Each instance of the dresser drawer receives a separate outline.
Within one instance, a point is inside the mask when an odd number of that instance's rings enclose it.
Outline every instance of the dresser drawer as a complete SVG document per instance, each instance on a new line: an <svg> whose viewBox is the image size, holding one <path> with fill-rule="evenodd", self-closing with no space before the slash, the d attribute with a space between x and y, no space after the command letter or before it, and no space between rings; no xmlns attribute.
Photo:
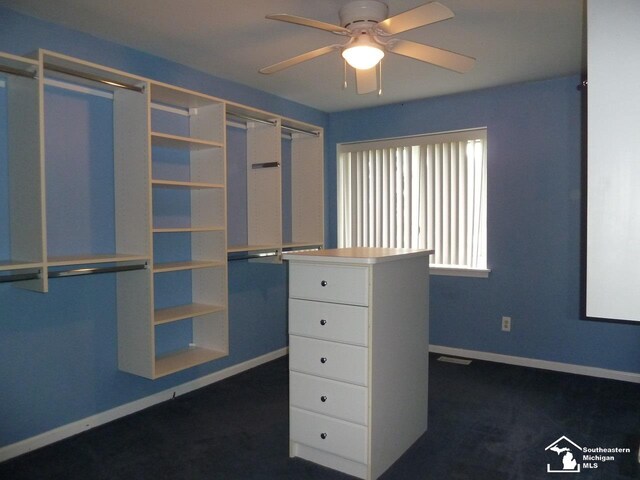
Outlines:
<svg viewBox="0 0 640 480"><path fill-rule="evenodd" d="M368 423L368 389L364 387L299 373L290 372L290 405L296 407L363 425Z"/></svg>
<svg viewBox="0 0 640 480"><path fill-rule="evenodd" d="M366 307L305 300L289 299L289 333L323 339L365 346L368 344L368 308Z"/></svg>
<svg viewBox="0 0 640 480"><path fill-rule="evenodd" d="M365 386L367 385L368 352L366 347L362 347L290 335L289 340L289 361L291 370L341 381L345 381Z"/></svg>
<svg viewBox="0 0 640 480"><path fill-rule="evenodd" d="M291 263L290 268L289 296L293 298L297 298L368 306L369 272L368 267L341 266L337 265L318 265Z"/></svg>
<svg viewBox="0 0 640 480"><path fill-rule="evenodd" d="M363 426L302 410L292 407L290 411L290 437L292 441L296 442L361 463L367 463L367 428Z"/></svg>

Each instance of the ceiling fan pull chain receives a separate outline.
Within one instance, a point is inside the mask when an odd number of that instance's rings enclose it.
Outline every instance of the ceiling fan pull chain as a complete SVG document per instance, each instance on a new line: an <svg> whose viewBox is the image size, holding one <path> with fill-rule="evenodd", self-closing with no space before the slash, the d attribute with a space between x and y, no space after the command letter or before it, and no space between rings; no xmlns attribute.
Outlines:
<svg viewBox="0 0 640 480"><path fill-rule="evenodd" d="M379 75L378 82L379 87L378 94L379 98L382 94L382 61L380 61L378 65L378 77Z"/></svg>
<svg viewBox="0 0 640 480"><path fill-rule="evenodd" d="M346 90L347 88L347 63L345 59L343 62L344 63L343 74L343 80L344 78L343 85L343 90Z"/></svg>

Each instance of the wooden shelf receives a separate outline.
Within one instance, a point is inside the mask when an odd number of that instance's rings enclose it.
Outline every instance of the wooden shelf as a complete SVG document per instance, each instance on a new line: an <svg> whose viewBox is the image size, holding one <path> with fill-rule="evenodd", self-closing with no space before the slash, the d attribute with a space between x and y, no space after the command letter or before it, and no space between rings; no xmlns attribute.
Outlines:
<svg viewBox="0 0 640 480"><path fill-rule="evenodd" d="M55 256L49 257L47 262L49 266L58 266L79 265L101 263L126 262L131 261L149 261L149 257L140 255L112 254L102 254L96 255L88 254L86 255L62 256Z"/></svg>
<svg viewBox="0 0 640 480"><path fill-rule="evenodd" d="M175 86L153 81L151 84L151 100L160 104L187 109L196 108L200 108L205 106L223 103L220 99L196 92L191 91Z"/></svg>
<svg viewBox="0 0 640 480"><path fill-rule="evenodd" d="M157 357L155 363L155 378L161 377L179 371L214 360L224 357L228 355L227 351L222 351L206 349L199 347L190 347L190 348L169 354Z"/></svg>
<svg viewBox="0 0 640 480"><path fill-rule="evenodd" d="M200 150L214 148L222 148L223 144L219 142L176 135L157 132L152 132L151 135L152 144L157 146L173 148L185 148L191 150Z"/></svg>
<svg viewBox="0 0 640 480"><path fill-rule="evenodd" d="M163 180L155 179L151 181L153 186L168 188L177 188L200 189L221 189L226 188L222 184L202 182L183 181Z"/></svg>
<svg viewBox="0 0 640 480"><path fill-rule="evenodd" d="M155 325L158 325L200 316L212 313L224 311L225 307L218 305L191 304L187 305L182 305L174 307L159 309L155 310L154 315L154 321Z"/></svg>
<svg viewBox="0 0 640 480"><path fill-rule="evenodd" d="M176 271L191 270L203 268L210 268L221 267L225 265L223 262L215 261L189 261L185 262L181 262L161 263L154 265L154 273L160 273Z"/></svg>
<svg viewBox="0 0 640 480"><path fill-rule="evenodd" d="M16 270L27 269L31 269L42 268L43 265L42 262L16 261L18 260L8 260L6 261L0 261L0 271Z"/></svg>

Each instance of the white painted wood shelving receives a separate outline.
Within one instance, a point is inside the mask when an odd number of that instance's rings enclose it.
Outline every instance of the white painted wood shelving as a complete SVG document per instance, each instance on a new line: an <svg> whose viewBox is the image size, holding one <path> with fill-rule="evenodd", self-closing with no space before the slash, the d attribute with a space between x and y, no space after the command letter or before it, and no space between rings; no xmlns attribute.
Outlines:
<svg viewBox="0 0 640 480"><path fill-rule="evenodd" d="M192 341L188 348L166 354L153 353L155 360L152 377L157 377L228 355L227 271L226 254L226 167L225 144L225 105L219 99L157 82L150 82L150 105L174 119L158 128L180 128L180 120L185 119L183 131L159 131L153 115L150 131L153 209L153 238L188 235L189 258L153 262L154 285L159 277L169 275L173 272L188 272L191 286L190 303L154 308L153 327L156 331L160 326L189 319L192 323ZM186 208L186 218L171 211L173 199L181 200ZM168 198L170 202L162 201L162 194L167 190L175 191ZM165 155L160 155L158 149L166 149Z"/></svg>
<svg viewBox="0 0 640 480"><path fill-rule="evenodd" d="M40 62L12 55L0 53L0 81L4 84L6 95L6 111L0 114L6 117L7 129L7 141L6 150L0 158L0 162L5 158L6 164L0 166L6 173L7 183L0 185L0 190L6 193L8 202L6 223L0 224L0 231L4 235L2 241L8 254L0 255L0 273L16 275L44 270L45 251L44 194L44 176L42 150L42 114L40 102L40 88L38 79L41 75ZM47 291L47 276L40 276L39 278L18 282L20 287L43 292Z"/></svg>
<svg viewBox="0 0 640 480"><path fill-rule="evenodd" d="M4 87L1 115L6 118L7 132L6 152L0 152L0 189L7 193L0 198L0 281L44 293L48 291L51 277L107 272L116 272L118 339L118 363L120 370L152 379L229 355L227 261L229 252L277 249L278 253L288 246L321 246L323 242L323 141L321 128L58 53L40 50L34 60L0 52L0 87ZM71 196L76 188L65 183L75 165L57 161L66 150L66 139L51 142L59 151L47 153L45 129L55 130L64 119L86 123L65 125L64 135L81 135L87 121L48 107L45 95L64 96L57 89L72 91L69 95L88 96L84 111L89 115L90 96L108 99L97 108L113 108L109 114L97 114L102 128L114 129L99 138L113 138L113 144L99 151L100 174L88 170L74 173L93 176L85 181L80 202ZM247 134L248 234L241 244L227 248L227 111L251 119L244 124ZM281 147L283 130L295 131L287 140L291 150L286 189L281 188ZM106 213L98 209L90 219L93 198L114 213L112 219L100 223L100 231L91 230L96 215ZM289 217L283 222L283 191L288 192L284 200ZM257 163L278 163L275 167L251 168ZM173 327L183 329L175 336ZM112 114L113 122L104 122ZM99 182L99 191L91 190Z"/></svg>
<svg viewBox="0 0 640 480"><path fill-rule="evenodd" d="M283 251L296 248L316 248L324 246L324 183L323 130L316 126L281 117L259 110L234 104L227 104L227 117L232 128L246 128L246 209L247 213L246 238L236 238L228 248L228 252L250 252L274 250L279 254ZM237 237L234 232L230 232L230 237Z"/></svg>

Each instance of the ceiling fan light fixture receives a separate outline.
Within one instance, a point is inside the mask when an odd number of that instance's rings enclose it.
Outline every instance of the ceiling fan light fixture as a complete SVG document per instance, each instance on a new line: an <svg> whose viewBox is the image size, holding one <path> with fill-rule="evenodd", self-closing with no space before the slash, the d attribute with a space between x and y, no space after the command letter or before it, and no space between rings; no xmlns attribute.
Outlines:
<svg viewBox="0 0 640 480"><path fill-rule="evenodd" d="M356 69L366 70L376 66L384 56L384 52L382 48L368 37L368 35L361 35L360 37L356 37L355 41L349 46L343 50L342 55L349 65Z"/></svg>
<svg viewBox="0 0 640 480"><path fill-rule="evenodd" d="M384 56L384 52L379 48L371 46L361 45L347 48L343 51L342 55L349 65L356 69L366 70L376 66Z"/></svg>

